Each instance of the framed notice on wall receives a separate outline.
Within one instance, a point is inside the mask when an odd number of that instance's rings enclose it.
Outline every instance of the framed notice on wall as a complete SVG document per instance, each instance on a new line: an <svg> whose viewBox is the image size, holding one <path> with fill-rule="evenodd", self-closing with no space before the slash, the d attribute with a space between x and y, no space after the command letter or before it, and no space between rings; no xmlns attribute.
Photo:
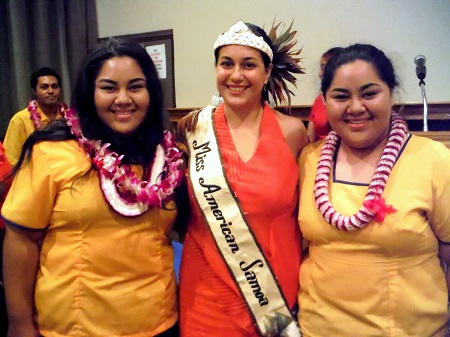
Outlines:
<svg viewBox="0 0 450 337"><path fill-rule="evenodd" d="M122 35L120 36L114 36L115 38L128 39L134 40L144 47L151 57L155 64L162 86L164 94L164 103L166 108L176 108L176 102L174 74L174 56L173 29L165 30L146 33ZM101 41L108 39L110 37L98 39Z"/></svg>

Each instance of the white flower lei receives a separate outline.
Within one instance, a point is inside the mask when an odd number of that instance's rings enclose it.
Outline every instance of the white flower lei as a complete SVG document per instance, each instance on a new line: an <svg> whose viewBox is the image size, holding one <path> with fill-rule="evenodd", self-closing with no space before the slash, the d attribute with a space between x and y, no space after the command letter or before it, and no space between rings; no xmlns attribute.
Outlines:
<svg viewBox="0 0 450 337"><path fill-rule="evenodd" d="M181 153L176 146L175 141L170 132L165 130L162 142L157 146L150 176L149 182L139 179L129 165L120 165L123 157L114 152L108 150L109 143L102 144L100 140L90 140L84 137L81 131L77 114L69 108L65 113L65 117L68 121L72 134L77 138L79 146L87 152L88 156L92 156L92 162L97 167L102 189L105 199L114 210L125 216L136 216L145 212L151 207L157 207L162 208L165 202L172 200L174 195L174 189L180 185L184 175L180 167L182 163Z"/></svg>

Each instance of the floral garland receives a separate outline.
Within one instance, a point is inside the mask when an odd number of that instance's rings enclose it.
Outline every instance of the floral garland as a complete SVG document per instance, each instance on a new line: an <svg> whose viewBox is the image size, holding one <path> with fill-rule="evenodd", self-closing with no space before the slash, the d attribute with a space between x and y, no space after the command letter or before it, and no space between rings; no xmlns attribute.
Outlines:
<svg viewBox="0 0 450 337"><path fill-rule="evenodd" d="M30 113L30 119L32 122L35 130L41 129L42 125L41 115L39 112L37 108L37 101L35 100L30 100L28 106L28 110ZM58 104L58 109L60 114L63 115L68 108L66 104L63 102L60 104Z"/></svg>
<svg viewBox="0 0 450 337"><path fill-rule="evenodd" d="M337 145L340 139L334 131L331 131L327 137L321 151L319 159L314 188L315 203L323 218L330 224L341 230L351 231L363 228L373 219L378 222L382 222L386 214L397 212L391 205L386 205L383 197L381 197L392 169L397 159L402 145L407 135L407 130L406 125L400 115L393 113L391 123L391 130L389 134L388 140L369 187L362 207L356 214L349 216L345 216L336 211L332 206L329 195L329 182L331 169Z"/></svg>
<svg viewBox="0 0 450 337"><path fill-rule="evenodd" d="M92 159L93 164L97 167L102 189L105 199L114 210L125 216L136 216L142 214L152 207L162 208L164 203L173 199L174 189L180 185L184 175L180 167L183 162L181 158L182 153L177 148L174 139L169 131L165 130L162 142L157 146L150 176L149 182L139 179L129 165L120 165L123 157L114 152L108 150L109 143L101 144L101 140L90 140L84 137L81 131L77 113L69 108L65 113L65 117L68 121L72 133L78 140L78 144Z"/></svg>

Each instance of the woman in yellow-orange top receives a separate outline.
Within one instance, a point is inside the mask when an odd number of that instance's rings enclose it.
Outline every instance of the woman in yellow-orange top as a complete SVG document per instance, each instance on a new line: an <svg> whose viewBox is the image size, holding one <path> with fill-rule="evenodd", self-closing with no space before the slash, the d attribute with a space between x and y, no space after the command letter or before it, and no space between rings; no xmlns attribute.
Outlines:
<svg viewBox="0 0 450 337"><path fill-rule="evenodd" d="M348 47L330 59L325 68L322 84L322 91L325 98L328 118L333 130L324 141L314 143L305 148L300 157L300 187L299 222L303 236L309 243L309 255L305 257L300 270L299 323L304 337L343 336L424 337L443 337L448 335L448 280L440 263L450 264L450 151L441 143L409 134L402 118L392 111L394 91L397 81L392 63L381 50L371 45L357 44Z"/></svg>
<svg viewBox="0 0 450 337"><path fill-rule="evenodd" d="M183 176L180 170L181 159L172 137L164 128L163 97L155 66L147 52L136 43L111 39L95 48L83 62L72 98L72 107L65 115L66 119L54 121L41 131L36 131L27 141L24 148L25 160L20 161L13 184L4 205L2 215L7 224L4 252L4 273L9 322L8 336L149 336L173 337L178 335L178 321L175 274L173 270L173 251L169 234L185 203L175 202Z"/></svg>

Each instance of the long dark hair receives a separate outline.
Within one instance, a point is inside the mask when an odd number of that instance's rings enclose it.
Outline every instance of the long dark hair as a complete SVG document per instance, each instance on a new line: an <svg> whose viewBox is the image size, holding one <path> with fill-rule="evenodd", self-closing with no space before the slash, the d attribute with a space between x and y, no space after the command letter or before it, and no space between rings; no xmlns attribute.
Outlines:
<svg viewBox="0 0 450 337"><path fill-rule="evenodd" d="M167 121L166 115L163 106L163 92L154 63L148 53L136 42L117 39L108 39L93 49L84 59L79 70L77 81L72 94L71 108L78 112L82 133L86 138L96 140L111 144L110 149L124 156L122 162L126 164L137 164L147 168L151 163L157 146L162 140ZM99 117L96 111L94 98L95 86L95 81L104 63L111 58L129 56L137 61L146 78L146 84L150 97L150 102L147 114L143 122L135 132L128 136L120 135L109 128ZM25 142L18 162L9 176L13 175L31 158L33 146L42 141L59 141L75 139L65 119L51 121L43 130L36 130ZM184 179L182 185L177 188L175 196L178 212L174 227L179 233L184 234L186 222L190 213L186 183Z"/></svg>
<svg viewBox="0 0 450 337"><path fill-rule="evenodd" d="M101 44L90 53L83 61L72 96L71 107L77 111L79 116L81 129L85 137L89 139L98 139L111 144L111 149L124 155L124 163L147 165L151 162L157 145L161 142L167 119L163 106L163 93L155 66L151 58L144 48L137 43L130 41L115 39L109 39ZM116 133L104 124L96 112L94 99L95 81L104 63L111 58L129 56L137 61L146 78L146 83L150 98L150 103L147 114L143 122L133 134L125 137Z"/></svg>

